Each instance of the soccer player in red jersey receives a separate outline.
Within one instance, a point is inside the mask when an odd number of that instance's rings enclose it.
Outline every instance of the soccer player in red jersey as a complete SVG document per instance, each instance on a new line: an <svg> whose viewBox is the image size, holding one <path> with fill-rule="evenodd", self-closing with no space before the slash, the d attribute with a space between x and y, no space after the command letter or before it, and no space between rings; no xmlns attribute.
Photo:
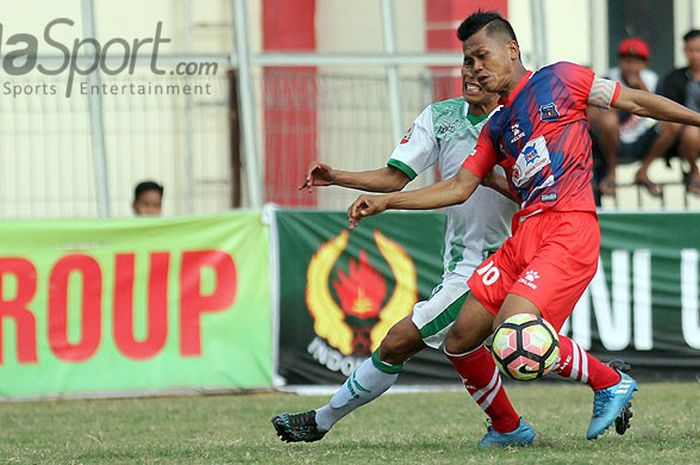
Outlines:
<svg viewBox="0 0 700 465"><path fill-rule="evenodd" d="M468 391L480 404L487 395L492 398L487 413L493 422L480 444L486 446L528 445L534 440L535 432L513 409L502 390L495 363L482 342L508 317L520 313L538 314L560 329L596 272L599 253L600 235L591 183L591 144L585 112L588 105L606 108L612 107L641 116L700 126L700 115L665 98L643 91L622 87L617 83L596 76L592 71L572 63L560 62L533 72L526 70L521 62L519 46L511 25L496 13L477 12L462 22L458 34L463 43L464 62L485 90L499 94L504 107L494 115L482 131L475 149L466 159L460 171L450 179L420 190L378 196L362 195L349 207L348 214L351 227L357 226L362 217L378 214L388 209L432 209L464 202L496 164L506 171L511 192L523 209L513 217L513 234L495 254L485 260L468 281L471 291L445 341L445 352L460 374ZM560 335L560 358L554 371L561 376L587 383L594 391L593 417L587 432L587 439L594 439L603 433L625 409L637 385L631 377L604 364L583 350L569 338Z"/></svg>

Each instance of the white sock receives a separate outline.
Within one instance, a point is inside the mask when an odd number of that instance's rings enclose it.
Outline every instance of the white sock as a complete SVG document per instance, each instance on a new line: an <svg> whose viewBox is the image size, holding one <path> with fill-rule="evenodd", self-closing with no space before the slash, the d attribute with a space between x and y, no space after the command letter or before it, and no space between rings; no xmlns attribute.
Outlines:
<svg viewBox="0 0 700 465"><path fill-rule="evenodd" d="M329 431L335 423L354 410L378 397L394 384L403 365L391 365L379 360L376 351L372 357L364 361L348 378L339 390L334 394L329 403L316 410L316 421L319 431ZM381 370L377 368L377 364L383 368Z"/></svg>

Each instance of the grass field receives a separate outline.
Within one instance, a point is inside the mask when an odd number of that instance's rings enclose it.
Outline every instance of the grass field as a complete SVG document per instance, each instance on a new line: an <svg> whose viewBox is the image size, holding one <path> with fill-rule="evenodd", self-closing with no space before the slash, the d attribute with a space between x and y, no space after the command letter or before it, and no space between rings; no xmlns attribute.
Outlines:
<svg viewBox="0 0 700 465"><path fill-rule="evenodd" d="M274 393L270 394L116 400L9 403L0 405L0 464L110 465L115 464L231 464L246 463L269 464L524 464L700 464L700 383L659 384L644 384L635 401L633 427L623 437L610 431L597 441L586 441L584 435L589 419L592 395L586 387L563 384L543 384L510 386L509 391L515 405L533 424L540 434L533 448L507 450L480 450L475 445L484 432L484 417L472 401L461 393L402 394L386 396L354 413L337 425L321 442L312 444L283 444L276 437L268 419L275 413L313 408L326 398Z"/></svg>

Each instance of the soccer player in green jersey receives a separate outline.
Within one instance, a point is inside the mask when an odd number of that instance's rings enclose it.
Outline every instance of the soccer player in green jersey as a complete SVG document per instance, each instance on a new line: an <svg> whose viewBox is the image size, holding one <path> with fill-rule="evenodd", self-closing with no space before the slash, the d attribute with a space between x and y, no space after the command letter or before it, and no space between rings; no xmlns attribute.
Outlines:
<svg viewBox="0 0 700 465"><path fill-rule="evenodd" d="M297 414L284 413L273 417L272 422L279 436L286 442L312 442L320 439L343 417L357 408L377 398L395 383L406 361L425 347L441 348L445 337L469 291L466 281L487 255L499 248L509 234L511 218L518 208L514 202L486 187L479 187L468 202L445 209L446 225L443 281L433 290L429 299L416 303L411 314L393 326L371 358L365 360L326 404L317 409ZM386 166L372 171L357 172L341 171L321 163L312 164L301 188L310 190L314 187L334 185L374 192L389 192L400 191L419 174L437 164L444 179L452 177L460 168L466 154L473 150L480 132L490 115L498 106L498 95L485 92L464 66L461 73L463 96L431 104L417 117L391 155ZM493 176L493 186L506 191L505 178ZM485 411L490 403L485 399L480 405Z"/></svg>

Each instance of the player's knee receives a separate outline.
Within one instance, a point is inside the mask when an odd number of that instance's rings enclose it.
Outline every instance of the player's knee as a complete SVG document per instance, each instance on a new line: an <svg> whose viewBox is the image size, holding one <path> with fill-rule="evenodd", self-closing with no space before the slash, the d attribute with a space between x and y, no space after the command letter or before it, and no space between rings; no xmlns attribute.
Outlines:
<svg viewBox="0 0 700 465"><path fill-rule="evenodd" d="M397 325L389 331L379 347L379 357L384 362L396 365L406 362L408 358L423 347L418 331L413 332L408 331Z"/></svg>
<svg viewBox="0 0 700 465"><path fill-rule="evenodd" d="M452 327L446 336L444 344L444 350L449 354L456 354L460 353L459 341L460 339L459 335L454 333Z"/></svg>
<svg viewBox="0 0 700 465"><path fill-rule="evenodd" d="M682 143L690 148L693 152L697 152L700 148L700 129L695 127L687 127L683 129L682 138Z"/></svg>
<svg viewBox="0 0 700 465"><path fill-rule="evenodd" d="M460 354L471 350L477 347L483 343L483 338L478 337L475 331L460 326L455 324L449 330L444 343L445 351L451 354Z"/></svg>

